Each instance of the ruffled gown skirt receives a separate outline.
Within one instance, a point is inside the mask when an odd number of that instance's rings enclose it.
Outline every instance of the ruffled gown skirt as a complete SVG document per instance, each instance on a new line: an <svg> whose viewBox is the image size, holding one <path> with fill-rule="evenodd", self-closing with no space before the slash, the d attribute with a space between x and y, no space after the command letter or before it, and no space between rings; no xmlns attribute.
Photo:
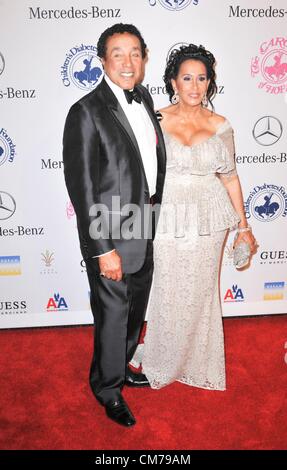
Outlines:
<svg viewBox="0 0 287 470"><path fill-rule="evenodd" d="M224 340L219 289L219 271L223 245L227 230L224 220L228 215L230 200L224 208L224 198L215 196L219 193L222 197L222 186L215 175L206 177L191 177L187 178L167 178L165 200L162 207L154 249L155 269L147 316L147 330L145 338L142 366L152 388L160 388L175 381L206 389L224 390L226 388L225 373ZM209 233L204 235L199 234L207 224ZM212 199L206 198L207 186L213 195ZM209 205L208 209L204 209L203 195ZM209 218L204 218L204 210L209 210ZM213 217L211 206L215 207ZM180 191L177 190L180 179Z"/></svg>

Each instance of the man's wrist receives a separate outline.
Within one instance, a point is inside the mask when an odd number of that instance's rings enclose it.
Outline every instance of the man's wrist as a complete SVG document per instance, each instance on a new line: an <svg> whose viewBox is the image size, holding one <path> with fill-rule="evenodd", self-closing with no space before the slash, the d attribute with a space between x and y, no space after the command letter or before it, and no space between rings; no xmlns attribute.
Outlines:
<svg viewBox="0 0 287 470"><path fill-rule="evenodd" d="M116 250L114 249L113 249L109 251L100 255L93 256L93 258L99 258L113 252L114 251Z"/></svg>

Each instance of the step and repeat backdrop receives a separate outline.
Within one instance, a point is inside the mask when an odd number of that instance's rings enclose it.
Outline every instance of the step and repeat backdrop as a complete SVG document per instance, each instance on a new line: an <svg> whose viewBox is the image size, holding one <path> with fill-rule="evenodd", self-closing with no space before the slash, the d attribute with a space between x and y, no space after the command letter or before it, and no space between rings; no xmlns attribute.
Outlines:
<svg viewBox="0 0 287 470"><path fill-rule="evenodd" d="M287 6L284 0L141 0L0 0L0 328L6 328L93 323L89 305L89 291L85 266L79 248L75 214L65 187L62 158L62 136L65 117L71 105L99 84L103 76L103 70L97 54L96 41L103 30L117 22L133 23L141 30L150 51L144 83L153 97L156 108L167 106L168 100L162 78L168 55L173 48L188 43L202 44L214 53L217 59L218 94L214 102L216 111L230 119L235 131L236 161L244 193L246 213L260 246L249 269L239 273L232 265L232 242L235 234L231 232L225 248L221 277L221 293L224 316L236 316L287 313L286 273L287 261L287 50Z"/></svg>

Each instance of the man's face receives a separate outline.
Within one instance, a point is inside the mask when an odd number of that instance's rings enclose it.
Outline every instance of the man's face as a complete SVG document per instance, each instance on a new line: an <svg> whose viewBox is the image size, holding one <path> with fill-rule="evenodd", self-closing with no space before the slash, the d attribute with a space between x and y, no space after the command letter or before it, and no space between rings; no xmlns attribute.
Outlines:
<svg viewBox="0 0 287 470"><path fill-rule="evenodd" d="M105 58L102 59L104 69L109 78L117 85L123 89L133 89L135 85L143 79L144 73L144 60L142 56L140 41L137 37L129 33L117 33L108 38L106 45L106 51Z"/></svg>

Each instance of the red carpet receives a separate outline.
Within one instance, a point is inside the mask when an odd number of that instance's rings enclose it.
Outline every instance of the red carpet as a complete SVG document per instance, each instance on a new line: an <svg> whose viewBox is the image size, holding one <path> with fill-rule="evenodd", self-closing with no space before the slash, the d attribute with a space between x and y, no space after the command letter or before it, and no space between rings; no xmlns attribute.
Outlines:
<svg viewBox="0 0 287 470"><path fill-rule="evenodd" d="M283 316L224 320L227 363L227 392L205 391L177 383L158 391L147 389L134 390L125 388L124 395L137 419L137 425L130 429L121 428L105 417L104 409L97 404L88 386L88 374L92 345L92 327L55 328L0 331L0 372L1 376L0 413L0 449L188 449L287 449L287 318Z"/></svg>

